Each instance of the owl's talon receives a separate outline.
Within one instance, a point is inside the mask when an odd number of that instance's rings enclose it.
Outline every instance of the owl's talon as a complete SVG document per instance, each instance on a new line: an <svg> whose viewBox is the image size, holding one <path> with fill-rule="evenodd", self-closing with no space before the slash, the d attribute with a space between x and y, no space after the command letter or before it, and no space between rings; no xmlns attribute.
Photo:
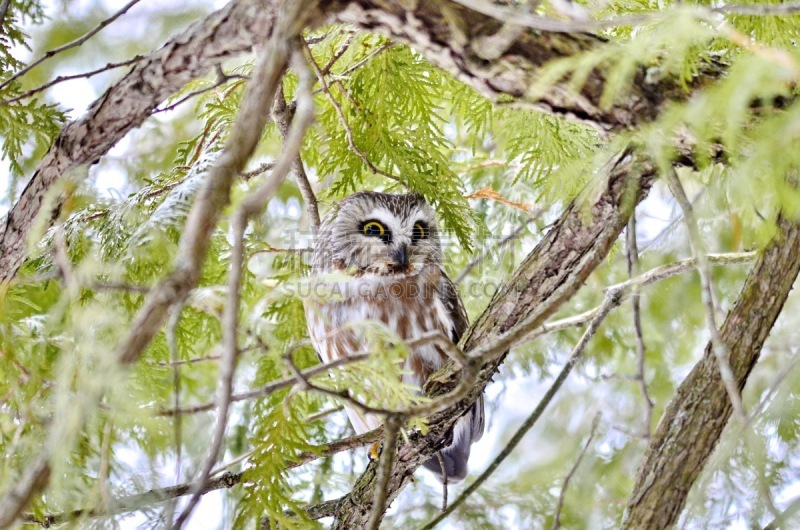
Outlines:
<svg viewBox="0 0 800 530"><path fill-rule="evenodd" d="M381 442L374 442L370 447L368 453L369 459L372 461L378 461L381 451Z"/></svg>

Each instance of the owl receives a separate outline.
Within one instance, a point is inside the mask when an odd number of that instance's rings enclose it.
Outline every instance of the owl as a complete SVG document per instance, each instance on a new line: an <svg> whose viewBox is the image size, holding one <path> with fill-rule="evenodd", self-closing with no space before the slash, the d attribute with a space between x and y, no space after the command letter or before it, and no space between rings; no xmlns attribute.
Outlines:
<svg viewBox="0 0 800 530"><path fill-rule="evenodd" d="M323 220L317 235L312 258L312 275L342 273L349 276L338 292L340 296L323 299L307 297L305 307L310 339L322 361L327 362L359 352L360 340L354 325L369 321L382 323L406 342L434 331L441 332L456 344L468 326L467 315L453 284L443 269L441 244L434 210L421 195L359 192L342 199ZM455 424L452 444L440 452L441 460L436 455L423 464L442 481L457 482L466 476L471 444L482 437L484 426L483 397ZM441 368L449 358L435 343L411 347L404 365L404 382L421 388L429 376ZM357 434L369 431L382 425L378 417L347 408L347 414Z"/></svg>

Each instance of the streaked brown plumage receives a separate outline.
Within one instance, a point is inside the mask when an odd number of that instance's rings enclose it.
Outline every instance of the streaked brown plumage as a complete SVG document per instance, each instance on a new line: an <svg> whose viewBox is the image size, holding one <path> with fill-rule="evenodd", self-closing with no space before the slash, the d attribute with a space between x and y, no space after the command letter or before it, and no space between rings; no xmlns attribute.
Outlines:
<svg viewBox="0 0 800 530"><path fill-rule="evenodd" d="M358 351L359 338L350 325L358 322L375 321L383 324L407 341L436 330L440 331L456 344L468 325L466 314L454 286L445 273L441 261L441 245L434 211L421 195L413 194L389 194L374 192L358 192L344 199L324 218L317 236L312 263L312 274L319 275L339 271L349 274L350 280L337 284L341 297L324 301L307 298L305 306L310 338L322 360L329 361ZM455 426L452 444L440 452L446 467L446 479L451 482L462 480L466 475L470 446L482 436L484 425L484 408L482 398ZM430 375L444 365L448 357L433 343L412 348L404 367L410 374L404 377L405 381L421 387ZM348 407L347 413L356 431L360 433L379 427L380 419L368 414L363 416ZM423 465L442 479L443 475L438 457L434 457Z"/></svg>

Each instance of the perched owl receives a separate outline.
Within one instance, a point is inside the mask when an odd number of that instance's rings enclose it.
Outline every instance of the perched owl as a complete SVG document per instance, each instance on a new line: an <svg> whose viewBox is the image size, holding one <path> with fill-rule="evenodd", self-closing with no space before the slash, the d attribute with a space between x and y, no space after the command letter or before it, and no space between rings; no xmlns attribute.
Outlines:
<svg viewBox="0 0 800 530"><path fill-rule="evenodd" d="M312 274L343 272L351 277L342 288L344 296L324 301L307 298L305 308L311 341L322 360L326 362L358 352L360 342L351 324L369 321L380 322L407 341L438 329L456 344L468 325L467 316L453 284L444 271L441 260L442 252L434 210L421 195L360 192L344 198L322 221L316 240L312 264ZM482 397L456 424L451 445L441 451L448 483L461 480L466 476L470 446L482 436L484 427L484 408ZM421 387L430 375L442 367L448 358L437 345L429 344L411 349L405 363L405 382ZM363 433L381 426L380 419L370 414L364 415L348 407L347 414L356 432ZM423 465L435 473L440 480L444 479L439 458L435 456Z"/></svg>

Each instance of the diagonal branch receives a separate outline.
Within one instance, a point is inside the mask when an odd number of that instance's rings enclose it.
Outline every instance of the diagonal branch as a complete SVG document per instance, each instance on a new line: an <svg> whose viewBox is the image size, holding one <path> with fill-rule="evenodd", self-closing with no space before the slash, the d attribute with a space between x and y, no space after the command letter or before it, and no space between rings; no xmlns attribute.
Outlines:
<svg viewBox="0 0 800 530"><path fill-rule="evenodd" d="M551 530L557 530L561 527L560 516L566 496L567 489L573 476L574 476L594 438L602 413L597 413L592 423L591 429L588 437L584 444L583 448L565 478L559 496L555 513L553 519Z"/></svg>
<svg viewBox="0 0 800 530"><path fill-rule="evenodd" d="M730 354L729 348L721 336L716 321L716 313L710 265L707 258L705 246L691 204L675 171L667 171L666 176L667 182L672 193L681 208L689 236L690 243L698 263L698 271L701 282L701 295L706 317L707 326L710 334L712 347L722 379L737 417L743 423L746 419L746 414L735 378L728 361Z"/></svg>
<svg viewBox="0 0 800 530"><path fill-rule="evenodd" d="M422 530L431 530L459 506L490 477L503 461L507 458L529 430L537 423L575 366L581 358L584 351L610 312L622 302L621 291L610 291L606 295L600 309L573 349L567 361L533 411L523 423L498 455L481 475L471 484L461 494L450 506L425 526Z"/></svg>
<svg viewBox="0 0 800 530"><path fill-rule="evenodd" d="M127 4L109 17L103 20L95 27L80 37L72 41L47 52L39 58L20 70L0 84L0 91L33 69L47 60L58 54L73 48L80 46L109 25L125 14L141 0L130 0Z"/></svg>
<svg viewBox="0 0 800 530"><path fill-rule="evenodd" d="M100 506L93 508L80 509L70 512L45 514L40 517L31 513L23 515L21 519L23 522L36 523L44 526L62 524L83 517L101 517L125 513L138 510L144 507L189 495L197 489L196 483L184 483L178 485L154 489L145 492L109 500L108 506ZM296 468L321 458L368 445L380 439L383 433L379 428L362 434L342 439L324 446L320 446L312 452L304 452L297 455L294 461L288 465L288 469ZM218 490L232 488L246 481L243 472L234 473L226 472L209 480L200 491L204 494Z"/></svg>
<svg viewBox="0 0 800 530"><path fill-rule="evenodd" d="M652 437L639 470L622 525L624 529L645 528L658 530L673 527L682 510L689 492L715 447L732 413L731 400L721 376L713 344L708 343L703 356L676 391ZM778 235L766 249L752 268L736 302L719 331L721 340L729 347L729 364L739 392L745 383L800 271L800 223L781 217L778 221Z"/></svg>
<svg viewBox="0 0 800 530"><path fill-rule="evenodd" d="M242 274L244 265L244 235L250 218L260 212L275 194L298 157L299 150L306 131L314 118L313 102L308 85L308 76L300 75L300 85L298 91L298 110L287 133L282 151L268 179L244 199L233 215L231 221L233 240L227 286L227 297L223 317L223 354L219 365L218 390L218 413L210 447L199 478L196 489L174 526L175 530L180 530L199 501L202 490L219 456L224 440L233 387L238 341L238 320ZM250 81L275 83L258 96L257 104L263 108L270 98L281 99L280 82L274 78L274 67L280 62L287 62L285 57L276 63L274 56L286 55L286 43L271 40L263 50L256 71L256 76ZM298 19L300 2L296 2L287 9L287 19L291 21ZM256 139L260 136L268 118L262 115L258 124L260 128L253 130ZM255 146L254 141L247 158ZM242 110L248 110L246 103Z"/></svg>

